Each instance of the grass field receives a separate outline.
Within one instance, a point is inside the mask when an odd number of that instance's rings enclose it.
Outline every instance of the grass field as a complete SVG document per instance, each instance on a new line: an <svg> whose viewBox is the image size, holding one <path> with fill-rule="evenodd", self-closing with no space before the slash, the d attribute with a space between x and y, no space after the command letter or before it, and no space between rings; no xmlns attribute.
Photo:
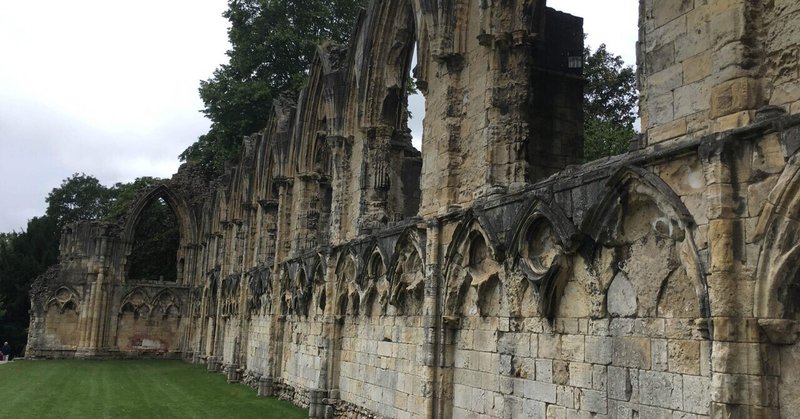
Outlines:
<svg viewBox="0 0 800 419"><path fill-rule="evenodd" d="M22 360L0 365L0 418L275 418L286 419L307 417L307 411L293 406L289 403L272 398L258 398L254 389L239 384L228 384L223 374L210 374L200 365L193 365L179 361L166 361L162 360L136 361Z"/></svg>

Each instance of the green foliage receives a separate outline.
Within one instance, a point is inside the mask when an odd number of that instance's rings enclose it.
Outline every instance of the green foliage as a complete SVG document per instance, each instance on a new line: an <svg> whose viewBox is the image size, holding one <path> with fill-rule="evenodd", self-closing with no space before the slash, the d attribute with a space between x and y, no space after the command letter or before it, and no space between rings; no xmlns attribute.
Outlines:
<svg viewBox="0 0 800 419"><path fill-rule="evenodd" d="M94 176L76 173L65 179L59 187L52 190L46 199L48 206L46 212L47 216L54 218L60 228L67 224L81 220L96 220L102 218L108 211L111 196L108 188L102 185Z"/></svg>
<svg viewBox="0 0 800 419"><path fill-rule="evenodd" d="M228 35L232 48L227 52L229 63L221 65L209 80L201 81L199 91L205 106L203 112L212 122L209 132L203 135L180 155L181 160L190 160L200 163L210 176L219 175L226 162L237 157L243 137L258 131L265 126L268 113L274 99L284 92L297 92L303 86L307 68L319 43L326 39L341 43L347 41L360 8L365 4L367 0L228 0L229 9L222 15L230 21Z"/></svg>
<svg viewBox="0 0 800 419"><path fill-rule="evenodd" d="M117 183L109 189L110 195L110 200L107 213L104 217L105 220L112 222L127 214L128 210L135 202L141 192L155 185L159 184L162 180L158 178L146 176L137 178L134 182L128 183Z"/></svg>
<svg viewBox="0 0 800 419"><path fill-rule="evenodd" d="M636 118L636 109L638 95L634 68L625 65L621 57L608 52L605 45L601 44L593 54L588 46L584 50L584 63L583 74L586 80L584 91L584 150L585 160L590 161L601 157L619 154L627 150L630 141L636 134L633 124Z"/></svg>
<svg viewBox="0 0 800 419"><path fill-rule="evenodd" d="M76 360L22 361L5 364L0 369L0 392L3 402L1 417L28 418L237 418L291 419L308 418L308 410L295 407L288 402L271 397L258 397L255 390L245 385L230 385L223 374L208 374L203 366L189 364L181 361L153 360L109 360L100 362Z"/></svg>
<svg viewBox="0 0 800 419"><path fill-rule="evenodd" d="M26 231L20 233L16 232L0 234L0 298L4 312L0 317L0 340L10 342L18 347L25 344L27 336L27 330L29 319L28 314L30 303L28 294L32 280L41 274L51 265L57 261L58 253L59 231L56 219L47 216L33 218L28 222Z"/></svg>

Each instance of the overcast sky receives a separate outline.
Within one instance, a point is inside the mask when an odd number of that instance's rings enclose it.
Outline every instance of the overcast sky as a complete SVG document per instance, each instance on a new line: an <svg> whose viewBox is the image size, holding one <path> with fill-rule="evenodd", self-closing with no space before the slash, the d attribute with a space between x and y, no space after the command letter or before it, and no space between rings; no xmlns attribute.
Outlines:
<svg viewBox="0 0 800 419"><path fill-rule="evenodd" d="M178 154L208 129L209 124L199 111L202 107L197 91L199 80L208 78L216 67L227 59L227 21L220 16L226 7L226 0L141 0L134 2L107 0L48 0L28 1L0 0L0 177L0 231L23 230L28 219L44 213L46 194L72 174L78 172L94 175L105 185L131 181L140 176L168 177L178 169ZM634 62L638 4L637 0L549 0L547 5L585 18L584 27L593 48L603 41L629 64ZM421 121L422 111L413 109L416 122Z"/></svg>

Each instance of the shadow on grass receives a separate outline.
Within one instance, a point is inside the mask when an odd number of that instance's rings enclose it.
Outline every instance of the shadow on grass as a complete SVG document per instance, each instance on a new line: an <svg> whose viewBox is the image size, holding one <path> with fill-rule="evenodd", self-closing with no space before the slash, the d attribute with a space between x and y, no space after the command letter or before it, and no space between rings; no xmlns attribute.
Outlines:
<svg viewBox="0 0 800 419"><path fill-rule="evenodd" d="M307 411L296 407L285 401L257 396L256 391L244 385L228 385L224 375L207 373L204 367L179 361L155 360L119 360L97 361L69 360L22 360L8 363L0 367L0 418L277 418L284 419L307 418Z"/></svg>

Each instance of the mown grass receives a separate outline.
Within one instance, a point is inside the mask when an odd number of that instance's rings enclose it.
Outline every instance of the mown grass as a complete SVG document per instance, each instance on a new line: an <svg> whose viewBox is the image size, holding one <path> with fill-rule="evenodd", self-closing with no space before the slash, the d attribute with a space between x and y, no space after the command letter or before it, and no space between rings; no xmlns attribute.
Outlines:
<svg viewBox="0 0 800 419"><path fill-rule="evenodd" d="M201 365L193 365L178 361L153 360L107 361L54 360L22 360L0 365L0 417L5 418L274 418L287 419L307 417L307 411L293 406L289 403L272 398L257 397L255 390L240 384L228 384L223 374L209 374Z"/></svg>

